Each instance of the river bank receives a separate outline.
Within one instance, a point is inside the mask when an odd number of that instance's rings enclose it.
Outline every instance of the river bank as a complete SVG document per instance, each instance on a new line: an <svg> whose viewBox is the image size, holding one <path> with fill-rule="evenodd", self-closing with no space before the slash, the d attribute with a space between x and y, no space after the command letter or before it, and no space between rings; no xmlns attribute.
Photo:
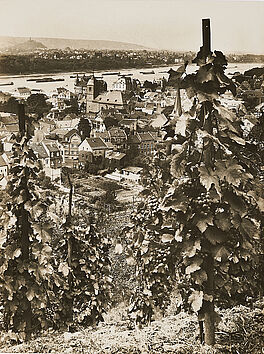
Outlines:
<svg viewBox="0 0 264 354"><path fill-rule="evenodd" d="M73 92L74 90L75 78L73 76L78 73L88 75L94 74L97 77L101 77L105 73L111 72L113 70L101 70L86 72L76 70L68 72L38 73L23 75L0 75L0 91L6 92L11 94L19 87L26 87L32 90L40 89L44 94L50 95L57 87L64 87ZM176 65L164 65L150 68L154 73L145 74L141 72L151 67L146 67L124 69L117 69L120 75L104 75L103 78L107 84L108 90L111 90L113 84L118 78L121 75L128 75L133 79L137 79L143 82L147 80L151 81L158 80L163 78L168 79L169 75L167 72L171 69L177 70L180 64ZM242 73L254 67L263 67L263 63L232 63L227 66L226 73L231 74L237 71ZM59 78L64 79L61 81L47 82L43 82L27 81L36 78L42 78L44 77ZM191 73L196 71L197 67L194 63L187 66L187 73ZM13 82L13 85L5 85L11 82Z"/></svg>

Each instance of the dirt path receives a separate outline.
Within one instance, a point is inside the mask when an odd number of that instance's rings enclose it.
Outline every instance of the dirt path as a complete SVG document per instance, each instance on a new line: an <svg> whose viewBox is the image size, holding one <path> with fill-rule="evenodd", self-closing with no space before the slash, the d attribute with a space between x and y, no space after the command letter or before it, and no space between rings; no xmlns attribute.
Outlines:
<svg viewBox="0 0 264 354"><path fill-rule="evenodd" d="M213 348L199 344L198 333L198 325L196 316L182 312L177 315L167 315L167 317L157 319L148 326L138 329L133 327L127 317L125 307L121 306L110 311L105 317L105 322L100 324L95 328L90 328L74 333L65 332L63 333L46 333L45 336L39 337L31 342L10 347L1 345L0 339L0 353L59 353L90 354L108 353L115 354L145 353L158 354L163 353L202 354L223 354L227 353L246 354L260 354L263 348L264 320L263 303L261 306L253 309L243 306L239 306L226 310L220 312L222 320L216 333L216 339L217 343ZM3 334L0 338L4 339Z"/></svg>

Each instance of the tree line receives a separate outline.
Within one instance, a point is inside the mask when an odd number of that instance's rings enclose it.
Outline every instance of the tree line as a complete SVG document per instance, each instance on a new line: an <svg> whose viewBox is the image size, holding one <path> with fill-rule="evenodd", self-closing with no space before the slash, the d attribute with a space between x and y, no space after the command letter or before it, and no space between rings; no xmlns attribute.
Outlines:
<svg viewBox="0 0 264 354"><path fill-rule="evenodd" d="M124 56L120 57L116 56L95 56L90 58L80 59L69 56L60 58L49 57L45 58L32 55L0 55L0 72L3 74L18 74L41 73L63 72L72 71L114 70L118 69L139 68L149 66L147 57L134 58L129 56ZM152 60L152 65L161 65L165 63L162 58L157 58ZM171 58L166 64L174 64L174 59Z"/></svg>

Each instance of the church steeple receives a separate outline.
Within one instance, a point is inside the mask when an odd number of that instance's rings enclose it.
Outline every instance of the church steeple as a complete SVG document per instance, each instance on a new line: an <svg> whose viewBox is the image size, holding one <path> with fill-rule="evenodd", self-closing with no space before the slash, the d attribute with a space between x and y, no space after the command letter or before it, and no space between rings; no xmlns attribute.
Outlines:
<svg viewBox="0 0 264 354"><path fill-rule="evenodd" d="M95 80L96 80L94 76L94 73L91 78L88 80L87 85L87 103L88 101L90 102L94 100L95 98Z"/></svg>

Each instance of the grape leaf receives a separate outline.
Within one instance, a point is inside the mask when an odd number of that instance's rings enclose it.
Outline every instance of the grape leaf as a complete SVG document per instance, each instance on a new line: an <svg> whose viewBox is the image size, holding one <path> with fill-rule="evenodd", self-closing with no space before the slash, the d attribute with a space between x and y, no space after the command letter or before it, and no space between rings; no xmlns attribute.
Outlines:
<svg viewBox="0 0 264 354"><path fill-rule="evenodd" d="M178 134L184 136L186 136L186 131L188 124L188 123L190 119L190 115L187 113L183 113L177 120L175 128L175 132L176 136Z"/></svg>
<svg viewBox="0 0 264 354"><path fill-rule="evenodd" d="M212 250L212 253L215 259L220 262L224 259L228 259L230 253L224 246L220 245L216 245Z"/></svg>
<svg viewBox="0 0 264 354"><path fill-rule="evenodd" d="M172 209L175 211L181 211L185 212L187 210L188 206L188 202L189 200L187 196L183 194L183 192L178 190L172 195L174 196L165 197L161 207L160 209L166 211L170 209Z"/></svg>
<svg viewBox="0 0 264 354"><path fill-rule="evenodd" d="M190 274L199 270L200 270L200 265L202 264L203 260L201 257L194 257L194 259L193 259L191 264L190 265L186 267L185 273L188 274Z"/></svg>
<svg viewBox="0 0 264 354"><path fill-rule="evenodd" d="M219 113L221 117L222 117L230 121L231 122L236 122L237 120L236 114L232 112L228 109L220 104L216 103L215 102L215 106Z"/></svg>
<svg viewBox="0 0 264 354"><path fill-rule="evenodd" d="M188 301L190 303L193 310L193 311L197 312L201 309L203 302L203 291L194 291L189 298Z"/></svg>
<svg viewBox="0 0 264 354"><path fill-rule="evenodd" d="M258 194L254 191L250 191L246 194L249 196L253 197L257 204L261 212L264 212L264 199L257 195Z"/></svg>
<svg viewBox="0 0 264 354"><path fill-rule="evenodd" d="M197 81L201 83L207 82L209 81L213 81L214 79L214 73L212 64L206 64L199 68L198 72L197 73Z"/></svg>
<svg viewBox="0 0 264 354"><path fill-rule="evenodd" d="M62 264L61 262L58 268L58 271L63 273L64 276L67 277L69 273L69 268L67 263L66 262L62 262Z"/></svg>
<svg viewBox="0 0 264 354"><path fill-rule="evenodd" d="M190 258L196 255L197 250L201 250L201 245L200 240L189 240L184 242L182 250L183 250L183 256L186 257L190 257Z"/></svg>
<svg viewBox="0 0 264 354"><path fill-rule="evenodd" d="M212 226L209 226L205 232L205 235L208 240L214 245L218 244L216 243L221 243L225 241L227 237L227 234L220 229L216 227Z"/></svg>
<svg viewBox="0 0 264 354"><path fill-rule="evenodd" d="M35 294L33 288L31 288L27 291L26 295L28 300L31 301L32 301L33 297L34 299Z"/></svg>
<svg viewBox="0 0 264 354"><path fill-rule="evenodd" d="M185 166L185 159L188 146L186 141L185 143L181 144L179 149L177 149L177 152L173 154L172 160L171 162L171 166L170 171L171 169L171 174L175 177L180 177L184 174L183 173Z"/></svg>
<svg viewBox="0 0 264 354"><path fill-rule="evenodd" d="M217 192L220 190L218 178L217 174L210 168L206 168L205 166L201 166L199 169L200 173L200 183L208 190L206 191L210 190L211 186L214 185Z"/></svg>
<svg viewBox="0 0 264 354"><path fill-rule="evenodd" d="M207 275L205 271L201 269L199 270L194 272L192 276L193 279L196 284L201 285L206 281L207 281Z"/></svg>
<svg viewBox="0 0 264 354"><path fill-rule="evenodd" d="M170 234L163 234L162 237L161 241L165 243L168 242L172 242L170 241L174 240L174 235Z"/></svg>
<svg viewBox="0 0 264 354"><path fill-rule="evenodd" d="M260 235L260 231L258 228L250 219L246 218L242 218L240 229L242 233L242 234L247 235L252 238L257 239L259 239Z"/></svg>
<svg viewBox="0 0 264 354"><path fill-rule="evenodd" d="M196 225L200 231L200 232L204 233L207 228L209 224L212 225L213 225L213 216L212 214L205 217L202 217L196 224Z"/></svg>
<svg viewBox="0 0 264 354"><path fill-rule="evenodd" d="M242 197L241 197L230 191L225 191L223 194L224 198L229 204L233 210L239 212L241 216L244 216L246 213L247 209Z"/></svg>
<svg viewBox="0 0 264 354"><path fill-rule="evenodd" d="M219 213L215 216L215 220L214 221L216 226L222 230L223 231L229 231L232 225L229 217L227 213L225 212L221 213Z"/></svg>
<svg viewBox="0 0 264 354"><path fill-rule="evenodd" d="M232 161L219 161L215 164L216 166L216 172L221 180L225 180L225 178L228 183L232 184L237 187L240 185L242 177L243 172L244 173L243 169L241 165L237 164L235 160L230 160Z"/></svg>
<svg viewBox="0 0 264 354"><path fill-rule="evenodd" d="M12 259L17 258L22 254L20 253L22 253L20 248L17 248L13 253L12 258L11 256Z"/></svg>
<svg viewBox="0 0 264 354"><path fill-rule="evenodd" d="M121 244L116 244L115 249L115 253L117 254L121 254L123 252L123 248Z"/></svg>

